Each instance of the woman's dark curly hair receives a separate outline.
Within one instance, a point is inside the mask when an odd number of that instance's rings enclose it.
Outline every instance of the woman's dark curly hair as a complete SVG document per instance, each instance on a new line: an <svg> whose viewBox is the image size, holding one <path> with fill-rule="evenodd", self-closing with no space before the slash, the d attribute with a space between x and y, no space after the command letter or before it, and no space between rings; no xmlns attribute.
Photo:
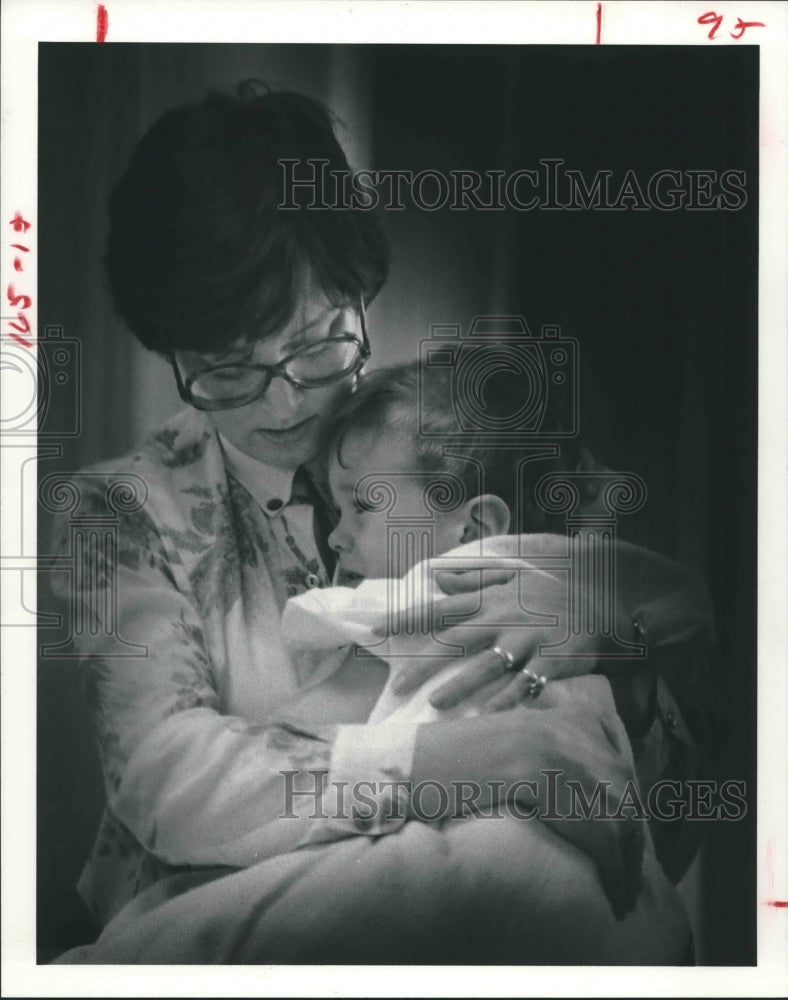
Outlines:
<svg viewBox="0 0 788 1000"><path fill-rule="evenodd" d="M348 209L310 210L310 189L296 188L292 195L300 207L284 210L284 168L277 162L285 158L303 161L295 176L313 176L307 160L328 160L325 171L350 169L335 135L331 113L319 102L293 92L270 92L258 81L244 81L233 94L210 92L203 101L164 113L142 138L110 199L110 223L105 263L111 291L119 314L143 345L164 355L176 349L219 351L238 338L254 340L273 334L289 321L303 292L305 280L314 279L331 303L340 306L373 299L387 276L389 247L377 217L368 211Z"/></svg>

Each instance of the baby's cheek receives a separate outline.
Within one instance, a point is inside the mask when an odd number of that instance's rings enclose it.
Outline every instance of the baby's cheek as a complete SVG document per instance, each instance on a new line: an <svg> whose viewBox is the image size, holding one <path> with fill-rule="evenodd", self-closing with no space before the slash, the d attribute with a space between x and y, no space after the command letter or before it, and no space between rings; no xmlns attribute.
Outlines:
<svg viewBox="0 0 788 1000"><path fill-rule="evenodd" d="M396 559L392 560L389 556L385 541L377 538L367 547L366 570L367 578L382 578L391 576L396 574Z"/></svg>
<svg viewBox="0 0 788 1000"><path fill-rule="evenodd" d="M396 551L403 529L391 531L385 517L381 518L373 515L367 515L363 530L364 540L363 549L365 566L364 571L367 578L381 578L394 575L401 575L396 570L399 559ZM389 554L389 536L396 554Z"/></svg>
<svg viewBox="0 0 788 1000"><path fill-rule="evenodd" d="M432 541L432 555L436 557L444 554L455 548L461 544L461 534L459 530L455 530L453 524L447 522L438 517L434 526Z"/></svg>

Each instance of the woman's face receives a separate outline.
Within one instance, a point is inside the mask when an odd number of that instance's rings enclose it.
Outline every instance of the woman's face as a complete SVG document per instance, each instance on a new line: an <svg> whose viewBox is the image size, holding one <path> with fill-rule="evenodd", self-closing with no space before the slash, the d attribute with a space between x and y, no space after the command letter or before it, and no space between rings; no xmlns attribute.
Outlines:
<svg viewBox="0 0 788 1000"><path fill-rule="evenodd" d="M294 469L318 455L326 421L339 402L349 394L355 382L353 375L325 387L302 389L279 377L274 378L263 396L248 404L237 408L208 413L218 431L243 453L266 464L287 469ZM232 345L222 354L206 354L194 352L178 352L177 359L186 376L204 367L235 362L258 363L273 366L302 347L341 333L352 333L361 338L361 324L358 309L334 307L320 291L305 295L287 326L277 335L257 342L250 353L248 345Z"/></svg>

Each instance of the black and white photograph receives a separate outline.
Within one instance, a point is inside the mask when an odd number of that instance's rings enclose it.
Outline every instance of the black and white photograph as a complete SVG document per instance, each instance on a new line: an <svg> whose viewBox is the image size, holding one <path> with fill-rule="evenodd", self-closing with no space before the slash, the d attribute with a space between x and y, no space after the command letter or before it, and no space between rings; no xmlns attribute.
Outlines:
<svg viewBox="0 0 788 1000"><path fill-rule="evenodd" d="M639 4L363 4L423 19L424 38L386 34L323 40L301 22L316 4L271 5L301 17L288 41L269 40L241 5L175 3L179 26L136 40L114 3L84 5L85 35L39 34L34 50L37 99L26 119L32 173L16 191L8 146L3 151L3 674L26 662L29 706L4 690L4 718L23 730L17 752L4 733L4 771L28 774L27 841L4 829L4 867L32 862L31 899L5 892L4 916L31 907L31 965L60 996L114 967L323 967L326 978L353 966L376 995L384 975L409 970L408 995L509 995L545 966L553 989L732 994L788 962L788 887L785 863L784 492L784 427L770 426L785 391L785 110L764 99L775 90L773 33L785 31L783 5L642 4L683 22L675 42L644 20L641 36L616 39L615 29ZM560 21L559 8L573 29L531 42L523 19ZM194 987L148 970L161 995L203 995ZM188 15L215 8L216 38L191 31ZM451 34L450 15L472 22L479 34Z"/></svg>

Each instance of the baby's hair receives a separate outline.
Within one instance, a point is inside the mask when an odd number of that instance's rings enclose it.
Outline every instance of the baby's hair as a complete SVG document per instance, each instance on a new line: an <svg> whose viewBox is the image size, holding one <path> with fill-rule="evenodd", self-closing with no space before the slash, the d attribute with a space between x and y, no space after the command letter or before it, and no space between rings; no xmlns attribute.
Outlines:
<svg viewBox="0 0 788 1000"><path fill-rule="evenodd" d="M376 431L401 430L411 439L414 471L453 474L459 478L469 498L475 495L479 487L476 461L484 470L483 491L500 497L507 505L512 515L511 532L565 531L564 518L548 514L536 504L533 486L547 472L590 471L597 467L588 449L576 439L561 441L559 456L534 460L525 465L520 488L518 519L518 485L514 472L523 458L534 454L529 444L518 447L493 447L488 433L469 434L463 430L452 402L452 368L437 368L430 371L429 394L420 394L420 362L414 361L378 369L361 377L357 390L335 416L328 430L337 459L344 467L343 448L346 437L354 430ZM518 396L527 391L515 379L500 382L490 401L491 415L513 413L518 407ZM456 444L458 434L463 434L463 444Z"/></svg>

